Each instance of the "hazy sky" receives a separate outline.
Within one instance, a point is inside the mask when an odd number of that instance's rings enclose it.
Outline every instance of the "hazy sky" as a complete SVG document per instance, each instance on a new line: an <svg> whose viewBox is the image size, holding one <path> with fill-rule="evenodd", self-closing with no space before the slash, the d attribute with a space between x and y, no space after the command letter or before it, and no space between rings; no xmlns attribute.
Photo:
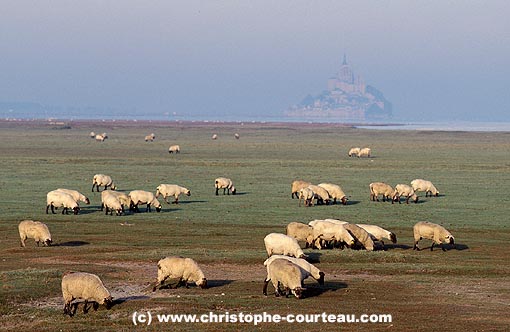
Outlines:
<svg viewBox="0 0 510 332"><path fill-rule="evenodd" d="M327 79L338 72L344 52L356 75L361 75L367 84L375 86L393 103L395 120L428 120L436 118L452 120L510 120L510 1L452 1L440 0L422 1L404 0L392 1L332 0L207 1L61 0L0 0L0 101L32 101L46 105L108 107L120 110L156 113L170 112L185 115L231 114L248 115L261 114L278 116L290 105L298 103L308 94L316 95L327 88Z"/></svg>

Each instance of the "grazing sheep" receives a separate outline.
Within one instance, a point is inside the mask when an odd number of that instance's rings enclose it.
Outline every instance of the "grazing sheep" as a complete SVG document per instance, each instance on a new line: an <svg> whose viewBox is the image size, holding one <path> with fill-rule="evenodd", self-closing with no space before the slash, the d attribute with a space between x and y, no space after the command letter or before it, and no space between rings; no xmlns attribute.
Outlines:
<svg viewBox="0 0 510 332"><path fill-rule="evenodd" d="M160 212L162 208L160 203L155 197L153 193L151 192L140 190L133 190L128 195L131 200L130 210L134 210L135 212L139 212L138 205L141 204L147 204L146 212L151 212L151 206L155 207L157 212Z"/></svg>
<svg viewBox="0 0 510 332"><path fill-rule="evenodd" d="M432 183L431 181L420 179L416 179L412 181L411 182L412 188L416 191L425 191L426 195L427 198L430 193L431 198L434 194L435 197L439 196L439 192L436 188Z"/></svg>
<svg viewBox="0 0 510 332"><path fill-rule="evenodd" d="M277 233L270 233L264 237L264 242L268 257L272 256L274 254L279 254L288 256L292 256L298 258L306 258L306 256L303 252L295 238L283 234Z"/></svg>
<svg viewBox="0 0 510 332"><path fill-rule="evenodd" d="M47 193L47 199L46 214L48 214L48 209L51 207L52 214L55 214L54 208L63 207L62 214L68 214L68 209L72 209L74 214L77 215L80 209L78 204L71 195L67 194L67 193L56 190Z"/></svg>
<svg viewBox="0 0 510 332"><path fill-rule="evenodd" d="M184 187L174 184L160 184L157 188L157 189L155 197L158 198L160 194L163 195L164 200L167 204L171 204L167 201L167 196L172 196L176 199L171 203L175 204L178 204L178 199L181 194L185 194L186 196L190 196L191 194L190 190Z"/></svg>
<svg viewBox="0 0 510 332"><path fill-rule="evenodd" d="M385 183L381 182L373 182L375 183L370 183L369 187L370 189L370 199L373 201L379 201L378 196L382 194L382 199L385 203L386 199L390 200L391 198L392 205L394 201L393 199L395 195L396 192L392 187Z"/></svg>
<svg viewBox="0 0 510 332"><path fill-rule="evenodd" d="M105 190L101 192L102 202L103 200L103 195L111 195L116 197L119 201L121 205L122 211L123 212L125 212L125 208L127 205L128 209L132 205L131 202L132 202L127 193L109 190ZM102 204L101 208L101 212L103 210L104 206L104 204Z"/></svg>
<svg viewBox="0 0 510 332"><path fill-rule="evenodd" d="M240 137L239 133L235 133L234 136L236 139L239 139Z"/></svg>
<svg viewBox="0 0 510 332"><path fill-rule="evenodd" d="M413 250L420 250L418 247L418 242L422 239L428 239L432 240L431 251L433 251L434 244L441 244L442 251L446 251L443 243L455 244L454 238L450 232L440 225L428 222L419 222L414 225L413 229L414 237L414 245Z"/></svg>
<svg viewBox="0 0 510 332"><path fill-rule="evenodd" d="M90 200L86 196L75 190L66 189L62 188L58 188L57 191L61 191L71 195L75 200L76 201L81 201L88 205L89 203L90 205Z"/></svg>
<svg viewBox="0 0 510 332"><path fill-rule="evenodd" d="M324 279L325 273L323 272L312 264L306 261L305 259L292 257L281 255L273 255L264 261L264 266L269 267L267 266L276 259L285 259L295 264L307 272L306 279L309 275L316 280L320 285L324 285Z"/></svg>
<svg viewBox="0 0 510 332"><path fill-rule="evenodd" d="M286 291L290 291L296 298L300 299L304 290L303 286L303 280L307 277L305 271L297 265L285 259L276 259L267 266L267 276L264 281L263 294L267 296L267 286L270 280L275 288L275 296L279 296L282 295L279 287L280 283Z"/></svg>
<svg viewBox="0 0 510 332"><path fill-rule="evenodd" d="M311 247L316 239L320 236L317 232L312 226L305 224L297 222L292 222L287 225L286 230L286 235L294 238L298 241L305 241L306 243L305 248Z"/></svg>
<svg viewBox="0 0 510 332"><path fill-rule="evenodd" d="M355 156L356 158L359 155L361 148L357 147L353 147L355 148L351 148L348 153L348 156L351 157Z"/></svg>
<svg viewBox="0 0 510 332"><path fill-rule="evenodd" d="M180 153L180 146L178 145L171 145L169 148L168 152L171 154L172 153Z"/></svg>
<svg viewBox="0 0 510 332"><path fill-rule="evenodd" d="M102 133L104 134L98 134L95 136L95 140L98 141L103 142L109 137L105 134L107 133Z"/></svg>
<svg viewBox="0 0 510 332"><path fill-rule="evenodd" d="M187 289L189 287L188 283L193 282L198 286L202 288L207 288L207 280L198 265L193 259L176 256L169 256L158 261L158 274L156 283L152 290L155 291L159 287L163 286L164 282L167 278L178 278L179 280L175 288L179 287L183 282Z"/></svg>
<svg viewBox="0 0 510 332"><path fill-rule="evenodd" d="M116 215L120 215L124 212L123 206L119 198L113 191L109 190L103 190L105 191L101 192L101 196L102 208L104 207L105 211L105 214L108 214L109 209L110 211L110 215L112 215L114 210L116 213Z"/></svg>
<svg viewBox="0 0 510 332"><path fill-rule="evenodd" d="M221 177L215 179L215 190L216 188L215 194L218 195L218 193L219 189L223 189L223 195L225 195L225 190L227 193L227 195L230 195L230 191L234 196L236 193L236 189L233 184L232 180L228 178Z"/></svg>
<svg viewBox="0 0 510 332"><path fill-rule="evenodd" d="M328 205L330 200L330 197L328 191L322 187L315 185L309 185L308 188L309 188L314 192L314 196L317 200L317 205L325 204Z"/></svg>
<svg viewBox="0 0 510 332"><path fill-rule="evenodd" d="M318 184L318 186L323 188L328 192L329 196L333 199L333 203L336 204L337 200L337 199L341 201L343 205L347 205L347 198L341 187L335 184L327 183L322 183Z"/></svg>
<svg viewBox="0 0 510 332"><path fill-rule="evenodd" d="M353 235L352 236L356 239L358 243L364 247L367 251L373 251L375 246L375 245L369 233L364 229L354 224L346 224L342 226Z"/></svg>
<svg viewBox="0 0 510 332"><path fill-rule="evenodd" d="M301 180L296 180L292 182L291 187L291 198L294 198L294 194L297 199L298 197L298 195L301 189L304 188L308 187L312 183Z"/></svg>
<svg viewBox="0 0 510 332"><path fill-rule="evenodd" d="M395 195L393 198L394 201L398 201L400 205L401 201L400 203L401 196L402 197L406 198L406 204L409 204L409 199L412 199L416 204L418 201L418 197L415 193L414 189L411 187L405 184L397 184L395 188Z"/></svg>
<svg viewBox="0 0 510 332"><path fill-rule="evenodd" d="M376 241L380 241L384 247L383 237L389 240L393 243L397 243L397 238L395 234L381 227L376 225L358 224L357 225L365 230L371 235L373 240Z"/></svg>
<svg viewBox="0 0 510 332"><path fill-rule="evenodd" d="M68 314L72 317L75 313L79 303L74 303L74 311L71 302L76 299L85 299L83 313L86 313L91 308L87 308L88 302L92 300L94 310L97 310L100 304L104 304L107 309L110 309L113 304L113 299L109 291L105 287L100 278L94 274L82 272L66 272L63 276L61 286L62 284L62 292L64 300L64 314Z"/></svg>
<svg viewBox="0 0 510 332"><path fill-rule="evenodd" d="M35 240L38 247L40 243L47 246L50 246L52 242L51 234L46 224L38 221L29 220L21 221L18 227L20 237L20 241L21 247L25 247L25 240L30 238Z"/></svg>
<svg viewBox="0 0 510 332"><path fill-rule="evenodd" d="M145 142L151 142L155 139L155 135L154 133L150 133L152 134L145 136Z"/></svg>
<svg viewBox="0 0 510 332"><path fill-rule="evenodd" d="M90 132L89 136L92 138L95 138L96 135L95 132L91 131L93 132Z"/></svg>
<svg viewBox="0 0 510 332"><path fill-rule="evenodd" d="M211 138L214 140L215 140L219 137L218 136L217 134L213 134Z"/></svg>
<svg viewBox="0 0 510 332"><path fill-rule="evenodd" d="M321 234L316 239L314 244L316 248L321 249L325 247L325 243L330 242L334 242L335 246L339 246L342 250L346 244L348 247L355 245L355 240L351 234L347 231L343 224L333 222L324 220L314 220L308 223L312 226L317 234Z"/></svg>
<svg viewBox="0 0 510 332"><path fill-rule="evenodd" d="M99 188L100 186L104 186L104 190L106 190L109 186L111 190L115 190L116 186L113 182L112 178L110 176L103 174L95 174L93 178L92 192L94 191L94 187L97 186L96 191L99 192Z"/></svg>
<svg viewBox="0 0 510 332"><path fill-rule="evenodd" d="M313 200L315 196L315 194L311 188L309 187L305 187L307 188L301 188L299 191L298 206L301 206L301 201L303 200L305 206L313 206Z"/></svg>
<svg viewBox="0 0 510 332"><path fill-rule="evenodd" d="M369 148L363 148L359 151L358 156L358 158L364 157L368 157L368 159L371 155L371 149Z"/></svg>

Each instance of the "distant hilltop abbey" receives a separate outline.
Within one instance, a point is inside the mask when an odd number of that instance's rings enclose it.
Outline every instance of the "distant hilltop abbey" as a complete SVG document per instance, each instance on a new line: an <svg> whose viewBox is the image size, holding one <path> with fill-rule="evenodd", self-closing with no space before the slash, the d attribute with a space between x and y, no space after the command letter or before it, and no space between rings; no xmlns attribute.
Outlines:
<svg viewBox="0 0 510 332"><path fill-rule="evenodd" d="M337 75L329 79L327 85L328 90L315 97L309 95L303 99L300 104L292 106L283 114L290 117L315 118L329 118L333 119L357 121L370 120L382 120L391 118L392 112L392 106L390 102L384 98L383 94L378 89L366 84L360 76L355 76L344 55L342 64Z"/></svg>

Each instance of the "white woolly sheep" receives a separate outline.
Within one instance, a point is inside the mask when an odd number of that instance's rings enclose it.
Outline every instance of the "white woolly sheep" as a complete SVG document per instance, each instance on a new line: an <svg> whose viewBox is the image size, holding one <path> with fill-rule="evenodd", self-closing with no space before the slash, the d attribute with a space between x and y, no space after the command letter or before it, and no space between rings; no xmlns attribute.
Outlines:
<svg viewBox="0 0 510 332"><path fill-rule="evenodd" d="M171 145L168 150L168 151L170 154L173 153L180 153L180 146L178 145Z"/></svg>
<svg viewBox="0 0 510 332"><path fill-rule="evenodd" d="M285 259L276 259L267 266L267 276L264 281L263 294L267 296L267 286L270 280L275 288L275 296L279 296L283 294L279 288L280 284L284 288L286 296L290 291L296 298L300 299L304 290L303 286L303 281L307 276L305 271L297 265Z"/></svg>
<svg viewBox="0 0 510 332"><path fill-rule="evenodd" d="M348 153L348 156L351 157L355 156L356 158L359 155L361 148L357 147L353 147L355 148L351 148Z"/></svg>
<svg viewBox="0 0 510 332"><path fill-rule="evenodd" d="M288 236L284 234L276 233L271 233L265 236L264 241L265 246L268 257L272 256L274 254L278 254L300 258L306 258L306 256L303 252L295 238Z"/></svg>
<svg viewBox="0 0 510 332"><path fill-rule="evenodd" d="M403 196L406 200L406 204L409 204L409 199L412 199L416 204L418 201L418 197L415 193L414 189L408 185L404 184L397 184L395 188L395 195L393 198L394 201L398 201L400 205L401 201L400 200Z"/></svg>
<svg viewBox="0 0 510 332"><path fill-rule="evenodd" d="M94 191L94 187L97 186L96 191L99 192L99 188L100 186L104 186L104 190L106 190L109 186L111 190L115 190L116 186L113 182L112 178L110 176L103 174L95 174L93 178L92 192Z"/></svg>
<svg viewBox="0 0 510 332"><path fill-rule="evenodd" d="M151 142L155 139L155 135L154 133L150 133L152 134L145 136L145 142Z"/></svg>
<svg viewBox="0 0 510 332"><path fill-rule="evenodd" d="M52 214L55 214L54 208L63 207L62 214L67 214L69 209L72 209L74 214L77 215L80 209L78 204L71 195L67 194L67 193L56 190L47 193L47 197L46 214L48 214L48 209L51 207Z"/></svg>
<svg viewBox="0 0 510 332"><path fill-rule="evenodd" d="M218 136L217 134L213 134L211 138L214 140L215 140L219 137Z"/></svg>
<svg viewBox="0 0 510 332"><path fill-rule="evenodd" d="M163 286L164 282L167 278L177 278L178 282L175 288L184 283L187 289L189 287L188 283L193 282L198 286L202 288L207 288L207 280L204 275L204 274L198 265L193 259L176 256L169 256L158 261L158 274L155 286L153 287L153 291Z"/></svg>
<svg viewBox="0 0 510 332"><path fill-rule="evenodd" d="M313 184L308 186L314 193L314 198L318 199L317 200L317 205L325 204L328 205L330 200L330 197L328 191L322 187Z"/></svg>
<svg viewBox="0 0 510 332"><path fill-rule="evenodd" d="M152 192L141 190L133 190L128 195L131 200L130 210L134 210L135 212L139 212L138 205L141 204L147 204L146 212L151 212L151 206L155 207L157 212L160 212L162 208L161 203L157 200Z"/></svg>
<svg viewBox="0 0 510 332"><path fill-rule="evenodd" d="M450 232L440 225L428 222L419 222L414 225L413 229L414 237L414 245L413 250L420 250L418 247L418 242L422 239L428 239L432 240L431 251L433 251L434 244L441 244L442 251L446 251L443 243L447 243L453 245L455 244L454 238Z"/></svg>
<svg viewBox="0 0 510 332"><path fill-rule="evenodd" d="M298 195L301 189L304 188L305 188L312 184L311 183L306 181L300 180L296 180L292 182L291 187L291 198L294 198L294 195L297 199L299 195Z"/></svg>
<svg viewBox="0 0 510 332"><path fill-rule="evenodd" d="M87 307L89 301L94 302L92 306L96 311L100 304L104 304L107 309L110 309L113 304L113 299L110 293L106 288L100 278L94 274L82 272L66 272L63 276L61 286L62 284L62 292L64 300L64 314L68 314L72 317L75 313L78 305L78 302L74 303L74 311L71 302L76 299L81 299L85 300L84 304L83 313L87 313L90 308Z"/></svg>
<svg viewBox="0 0 510 332"><path fill-rule="evenodd" d="M347 205L347 198L341 187L335 184L327 183L322 183L318 184L318 186L323 188L328 192L329 196L333 199L333 203L336 204L337 200L337 199L341 201L343 205Z"/></svg>
<svg viewBox="0 0 510 332"><path fill-rule="evenodd" d="M269 267L267 266L276 259L285 259L295 264L304 270L305 270L307 274L306 279L309 275L316 280L320 285L324 285L324 281L325 273L323 272L312 264L306 261L305 259L286 256L284 255L274 255L264 260L264 266Z"/></svg>
<svg viewBox="0 0 510 332"><path fill-rule="evenodd" d="M384 243L383 240L384 238L389 240L393 243L397 243L397 238L395 234L379 226L375 225L361 224L357 224L357 226L361 227L371 235L373 240L376 241L380 241L384 247Z"/></svg>
<svg viewBox="0 0 510 332"><path fill-rule="evenodd" d="M436 188L432 183L431 181L420 179L416 179L412 181L411 180L411 185L415 191L425 191L426 195L424 196L427 197L430 193L430 196L439 196L439 192Z"/></svg>
<svg viewBox="0 0 510 332"><path fill-rule="evenodd" d="M304 187L306 188L301 188L299 191L298 206L301 206L301 201L303 200L305 206L313 206L313 200L315 196L315 194L311 188L309 187Z"/></svg>
<svg viewBox="0 0 510 332"><path fill-rule="evenodd" d="M371 149L369 148L364 148L360 149L360 150L358 154L358 158L364 157L368 157L368 159L371 155Z"/></svg>
<svg viewBox="0 0 510 332"><path fill-rule="evenodd" d="M105 134L107 133L102 133L104 134L97 134L95 137L96 141L98 141L102 142L109 137Z"/></svg>
<svg viewBox="0 0 510 332"><path fill-rule="evenodd" d="M91 131L89 135L91 138L95 138L96 134L96 133L92 131L92 133Z"/></svg>
<svg viewBox="0 0 510 332"><path fill-rule="evenodd" d="M102 206L105 210L105 214L108 214L109 209L110 211L110 215L112 215L114 210L116 213L116 215L121 215L123 211L123 206L119 198L113 191L109 190L104 190L101 194L101 198Z"/></svg>
<svg viewBox="0 0 510 332"><path fill-rule="evenodd" d="M122 208L122 212L126 211L125 210L126 205L128 208L131 207L131 202L132 202L127 193L109 190L105 190L101 192L102 202L103 200L103 195L111 195L117 197L120 203ZM102 204L101 208L101 212L103 210L104 206L104 204Z"/></svg>
<svg viewBox="0 0 510 332"><path fill-rule="evenodd" d="M373 251L375 246L374 242L373 242L372 238L368 232L362 228L354 224L346 224L342 226L350 232L360 245L361 245L368 251Z"/></svg>
<svg viewBox="0 0 510 332"><path fill-rule="evenodd" d="M317 233L317 232L312 226L305 224L297 222L292 222L287 225L286 230L286 235L294 238L298 241L303 241L306 243L305 248L312 247L315 240L317 238L321 235Z"/></svg>
<svg viewBox="0 0 510 332"><path fill-rule="evenodd" d="M385 183L381 182L373 182L375 183L370 183L369 187L370 189L370 199L373 201L379 201L378 195L382 195L382 198L383 202L387 200L385 199L391 200L391 201L393 205L394 200L393 199L395 195L396 191L389 185Z"/></svg>
<svg viewBox="0 0 510 332"><path fill-rule="evenodd" d="M163 195L163 198L167 204L171 204L167 201L167 196L172 196L176 199L171 203L175 204L178 204L178 199L181 194L185 194L186 196L190 196L191 194L190 190L184 187L174 184L160 184L157 188L157 189L155 197L158 198L160 194Z"/></svg>
<svg viewBox="0 0 510 332"><path fill-rule="evenodd" d="M66 193L72 196L75 200L76 202L81 201L88 205L89 203L90 205L90 200L86 196L75 190L60 188L59 188L55 190L60 191L61 191Z"/></svg>
<svg viewBox="0 0 510 332"><path fill-rule="evenodd" d="M18 227L20 238L20 243L22 247L25 247L25 241L28 239L34 239L38 247L40 243L47 246L50 246L52 242L51 234L46 224L38 221L29 220L21 221Z"/></svg>
<svg viewBox="0 0 510 332"><path fill-rule="evenodd" d="M321 235L316 239L314 244L316 248L320 249L324 246L326 242L334 242L335 246L339 246L342 250L346 244L348 247L355 245L355 240L351 234L346 230L343 224L333 222L324 220L314 220L308 223L313 227L316 233Z"/></svg>
<svg viewBox="0 0 510 332"><path fill-rule="evenodd" d="M235 188L231 179L223 177L221 177L215 179L215 190L216 188L215 194L218 195L218 193L219 189L223 189L223 195L225 195L225 190L227 193L227 195L230 195L230 191L234 196L236 193L236 188Z"/></svg>
<svg viewBox="0 0 510 332"><path fill-rule="evenodd" d="M239 139L240 137L239 133L235 133L234 136L236 139Z"/></svg>

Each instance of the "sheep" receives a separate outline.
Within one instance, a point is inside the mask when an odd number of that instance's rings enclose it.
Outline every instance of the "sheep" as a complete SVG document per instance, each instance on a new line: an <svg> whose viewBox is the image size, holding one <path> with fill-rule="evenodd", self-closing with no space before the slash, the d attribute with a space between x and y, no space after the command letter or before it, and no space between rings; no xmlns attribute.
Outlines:
<svg viewBox="0 0 510 332"><path fill-rule="evenodd" d="M295 238L283 234L277 233L270 233L264 237L264 242L268 257L272 256L274 254L280 254L288 256L292 256L298 258L306 258L306 256L303 252Z"/></svg>
<svg viewBox="0 0 510 332"><path fill-rule="evenodd" d="M290 222L286 227L286 235L294 238L298 241L305 241L306 243L305 248L311 247L316 239L320 236L317 232L312 226L305 224L297 222Z"/></svg>
<svg viewBox="0 0 510 332"><path fill-rule="evenodd" d="M90 137L91 138L95 138L96 134L96 133L92 131L92 133L91 131L89 135Z"/></svg>
<svg viewBox="0 0 510 332"><path fill-rule="evenodd" d="M323 188L328 192L329 196L333 199L333 203L336 204L337 200L337 199L341 201L343 205L347 205L347 198L341 187L335 184L327 183L322 183L318 184L318 186Z"/></svg>
<svg viewBox="0 0 510 332"><path fill-rule="evenodd" d="M359 155L361 148L357 147L356 147L349 149L348 156L350 157L355 156L357 157Z"/></svg>
<svg viewBox="0 0 510 332"><path fill-rule="evenodd" d="M159 284L159 290L163 286L164 282L167 278L179 278L178 282L175 288L179 287L183 282L187 289L189 287L188 282L193 282L198 286L202 288L207 288L207 280L204 275L204 274L196 262L192 259L179 256L169 256L158 261L158 274L156 282L153 288L153 293L157 289Z"/></svg>
<svg viewBox="0 0 510 332"><path fill-rule="evenodd" d="M299 206L301 206L301 200L303 200L305 206L313 206L313 200L315 196L315 194L311 188L307 187L305 188L301 188L299 191L298 207Z"/></svg>
<svg viewBox="0 0 510 332"><path fill-rule="evenodd" d="M317 205L323 204L324 202L327 206L329 204L330 198L328 191L322 187L315 185L309 185L308 188L309 188L314 192L314 196L317 200Z"/></svg>
<svg viewBox="0 0 510 332"><path fill-rule="evenodd" d="M20 222L18 226L21 247L25 247L25 240L31 238L35 240L38 247L40 243L46 246L50 246L52 242L51 234L46 224L38 221L29 220L25 220Z"/></svg>
<svg viewBox="0 0 510 332"><path fill-rule="evenodd" d="M430 193L431 198L434 194L435 197L439 196L439 192L436 188L432 183L431 181L420 179L416 179L412 181L411 180L411 185L415 192L416 191L425 191L426 195L427 198Z"/></svg>
<svg viewBox="0 0 510 332"><path fill-rule="evenodd" d="M303 281L306 277L305 271L297 265L285 259L276 259L267 266L267 276L264 281L263 294L267 296L267 286L270 280L275 288L275 296L283 295L282 294L279 288L280 283L288 291L292 292L296 298L300 299L304 290L302 286Z"/></svg>
<svg viewBox="0 0 510 332"><path fill-rule="evenodd" d="M152 134L145 136L145 142L151 142L155 139L155 135L154 133L150 133Z"/></svg>
<svg viewBox="0 0 510 332"><path fill-rule="evenodd" d="M316 280L320 285L324 285L324 281L325 273L323 272L312 264L303 259L281 255L273 255L264 261L264 266L268 267L275 259L285 259L295 264L301 268L306 271L307 274L306 279L309 275Z"/></svg>
<svg viewBox="0 0 510 332"><path fill-rule="evenodd" d="M446 251L443 243L455 244L454 238L450 232L440 225L428 222L419 222L414 225L413 229L414 237L414 245L413 250L420 250L418 247L418 242L422 239L428 239L432 240L432 244L430 250L433 251L434 244L441 244L442 251Z"/></svg>
<svg viewBox="0 0 510 332"><path fill-rule="evenodd" d="M178 204L178 200L180 195L183 194L190 196L191 194L190 190L184 187L174 184L160 184L157 188L155 197L158 198L160 194L163 195L163 198L167 204L171 204L167 201L167 196L174 196L175 200L171 203L176 204Z"/></svg>
<svg viewBox="0 0 510 332"><path fill-rule="evenodd" d="M218 195L218 193L219 189L223 189L223 195L225 195L225 190L227 193L227 195L230 195L230 191L234 196L236 193L236 188L235 188L231 179L222 177L220 177L215 179L215 190L216 188L215 194Z"/></svg>
<svg viewBox="0 0 510 332"><path fill-rule="evenodd" d="M170 154L175 153L180 153L180 146L178 145L171 145L168 150L168 151Z"/></svg>
<svg viewBox="0 0 510 332"><path fill-rule="evenodd" d="M364 148L360 149L359 153L358 154L358 158L364 157L368 157L368 159L371 155L371 149L366 147L367 148Z"/></svg>
<svg viewBox="0 0 510 332"><path fill-rule="evenodd" d="M101 142L103 142L109 137L105 134L107 133L102 133L104 134L98 134L95 136L95 140Z"/></svg>
<svg viewBox="0 0 510 332"><path fill-rule="evenodd" d="M106 190L109 186L111 190L116 190L116 186L113 182L112 178L110 176L103 174L95 174L93 178L92 192L94 191L94 187L97 186L96 191L99 192L99 188L100 186L104 186L104 190Z"/></svg>
<svg viewBox="0 0 510 332"><path fill-rule="evenodd" d="M112 215L115 209L116 215L121 215L123 211L124 211L123 206L119 198L115 193L115 192L108 190L103 190L105 191L101 192L101 195L102 209L104 206L105 212L107 215L110 208L110 215Z"/></svg>
<svg viewBox="0 0 510 332"><path fill-rule="evenodd" d="M235 133L234 136L236 139L239 139L240 137L239 133Z"/></svg>
<svg viewBox="0 0 510 332"><path fill-rule="evenodd" d="M92 300L94 310L97 310L100 304L104 304L107 309L110 309L113 304L113 299L110 293L98 276L94 274L83 272L66 272L63 276L61 284L64 301L64 314L67 314L72 317L75 313L79 303L74 303L74 311L71 302L76 299L85 299L83 313L87 313L90 308L87 308L88 302Z"/></svg>
<svg viewBox="0 0 510 332"><path fill-rule="evenodd" d="M392 187L385 183L381 182L373 182L375 183L370 183L369 187L370 189L370 199L373 201L379 201L378 197L381 193L383 202L387 199L391 199L392 205L394 202L394 197L396 192Z"/></svg>
<svg viewBox="0 0 510 332"><path fill-rule="evenodd" d="M102 201L103 202L103 195L111 195L117 197L121 205L122 212L126 211L125 210L125 206L130 207L131 207L131 202L132 202L127 193L109 190L105 190L101 192ZM103 210L104 206L102 202L101 208L101 212Z"/></svg>
<svg viewBox="0 0 510 332"><path fill-rule="evenodd" d="M409 204L409 199L412 199L416 204L418 201L418 197L415 193L414 189L408 185L404 184L397 184L395 188L396 193L394 197L393 198L394 201L398 201L400 205L400 199L402 196L406 198L406 204Z"/></svg>
<svg viewBox="0 0 510 332"><path fill-rule="evenodd" d="M393 243L397 243L397 238L395 234L395 233L389 231L379 226L375 225L361 224L357 224L357 225L365 230L371 235L373 240L376 241L380 241L384 247L384 244L383 239L385 238L389 240Z"/></svg>
<svg viewBox="0 0 510 332"><path fill-rule="evenodd" d="M80 209L78 204L71 195L60 191L55 190L47 193L47 199L46 214L48 214L48 209L51 207L52 214L55 214L54 208L63 207L62 214L68 214L68 209L72 209L74 214L77 215Z"/></svg>
<svg viewBox="0 0 510 332"><path fill-rule="evenodd" d="M301 189L304 188L305 188L312 184L311 183L306 181L300 180L296 180L292 182L291 187L291 197L293 200L294 196L298 199L298 195Z"/></svg>
<svg viewBox="0 0 510 332"><path fill-rule="evenodd" d="M218 135L217 134L213 134L211 138L212 140L216 140L218 137Z"/></svg>
<svg viewBox="0 0 510 332"><path fill-rule="evenodd" d="M86 196L75 190L66 189L62 188L58 188L57 191L61 191L71 195L74 199L76 201L81 201L88 205L90 204L90 200Z"/></svg>
<svg viewBox="0 0 510 332"><path fill-rule="evenodd" d="M373 251L375 246L375 245L369 233L364 229L354 224L349 224L350 223L343 225L343 226L346 230L350 232L357 241L360 244L368 251Z"/></svg>
<svg viewBox="0 0 510 332"><path fill-rule="evenodd" d="M130 209L136 211L134 212L139 212L138 205L141 204L147 204L146 212L151 212L151 206L155 207L157 212L160 212L162 208L161 203L157 200L152 192L145 191L141 190L133 190L128 195L131 200L131 204Z"/></svg>
<svg viewBox="0 0 510 332"><path fill-rule="evenodd" d="M322 249L323 245L323 242L333 241L343 249L345 245L349 246L353 246L355 244L355 240L353 236L346 230L343 224L333 222L324 220L313 220L308 224L313 227L317 234L321 234L316 239L314 244L317 249Z"/></svg>

